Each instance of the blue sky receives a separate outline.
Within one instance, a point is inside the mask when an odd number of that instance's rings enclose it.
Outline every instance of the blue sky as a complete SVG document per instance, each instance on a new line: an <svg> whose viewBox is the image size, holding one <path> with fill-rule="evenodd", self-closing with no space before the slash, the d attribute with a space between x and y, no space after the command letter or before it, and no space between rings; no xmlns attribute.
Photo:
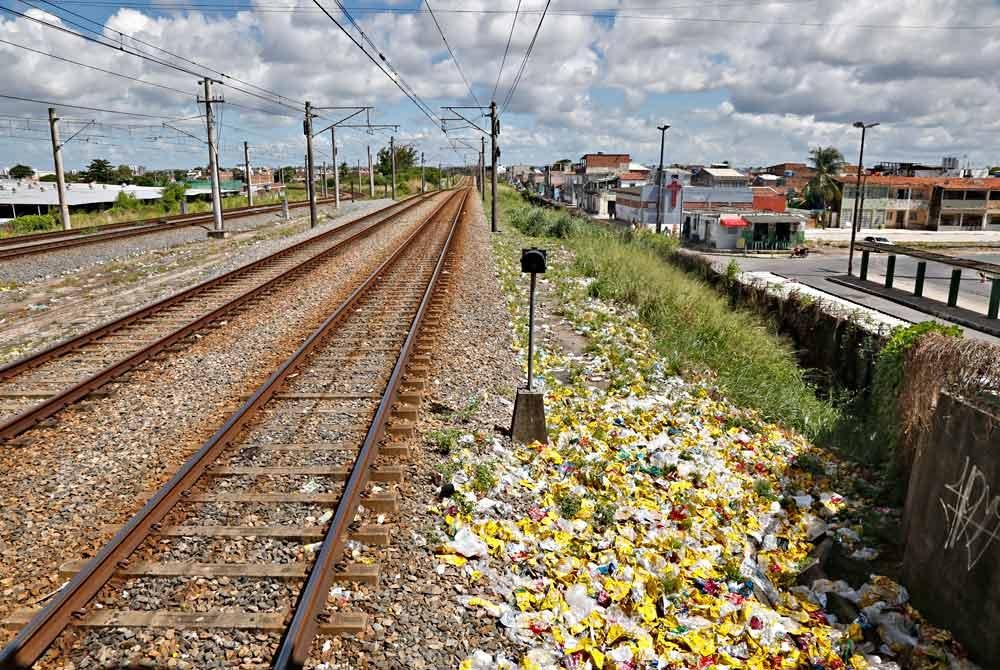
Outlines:
<svg viewBox="0 0 1000 670"><path fill-rule="evenodd" d="M853 160L858 141L850 120L881 120L868 145L869 159L938 161L946 154L978 166L1000 163L992 142L1000 121L980 110L997 108L998 87L993 71L1000 58L1000 8L989 0L909 0L905 2L802 0L553 0L521 80L502 119L502 163L544 163L597 150L630 152L640 162L655 162L659 149L658 124L669 123L667 162L731 161L739 166L806 160L810 146L834 145ZM123 32L127 44L195 71L185 74L0 11L0 41L0 59L5 72L0 94L165 117L131 117L60 107L64 136L81 131L65 148L67 166L77 169L96 157L151 167L187 167L206 163L204 145L183 133L204 137L204 125L197 118L162 125L162 121L199 115L197 76L205 65L243 81L223 80L265 99L223 86L221 149L225 166L241 161L243 140L249 142L257 164L299 163L304 150L300 112L273 103L271 91L287 96L287 105L375 105L374 123L400 123L398 138L426 153L428 162L462 163L441 132L313 3L301 0L62 0L56 9L38 0L0 0L0 5L74 31L97 27L59 9L76 12L105 26L107 37ZM430 16L422 2L344 1L368 36L437 117L445 104L472 105L471 97ZM433 10L478 100L491 98L517 0L431 0ZM0 165L24 162L46 170L51 164L44 104L0 99ZM544 0L523 0L496 97L503 102L538 24ZM387 134L343 129L340 158L352 164L388 142ZM56 55L137 79L140 83L36 53ZM331 161L328 136L317 139L318 161ZM336 19L345 20L333 0L322 0ZM147 45L161 47L200 65L182 62ZM472 130L455 134L479 145Z"/></svg>

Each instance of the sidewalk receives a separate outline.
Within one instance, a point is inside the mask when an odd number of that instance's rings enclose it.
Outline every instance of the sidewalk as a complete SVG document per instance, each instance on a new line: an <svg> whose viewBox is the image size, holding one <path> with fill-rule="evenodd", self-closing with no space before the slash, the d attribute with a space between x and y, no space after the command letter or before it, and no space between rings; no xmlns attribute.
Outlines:
<svg viewBox="0 0 1000 670"><path fill-rule="evenodd" d="M984 313L960 307L951 307L945 302L925 297L918 297L913 294L896 288L888 289L884 285L870 281L863 281L847 274L835 277L829 277L828 281L860 290L924 312L940 319L959 324L1000 338L1000 320L987 318Z"/></svg>

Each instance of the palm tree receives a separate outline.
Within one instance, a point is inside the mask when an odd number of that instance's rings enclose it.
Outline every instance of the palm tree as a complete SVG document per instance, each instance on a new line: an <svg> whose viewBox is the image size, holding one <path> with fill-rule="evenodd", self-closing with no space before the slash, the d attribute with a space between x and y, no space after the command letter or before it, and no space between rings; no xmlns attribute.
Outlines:
<svg viewBox="0 0 1000 670"><path fill-rule="evenodd" d="M806 186L805 191L806 200L814 204L818 204L825 212L831 202L839 202L841 198L841 188L836 179L841 173L845 163L842 153L834 147L817 147L810 150L810 159L816 172L814 176Z"/></svg>

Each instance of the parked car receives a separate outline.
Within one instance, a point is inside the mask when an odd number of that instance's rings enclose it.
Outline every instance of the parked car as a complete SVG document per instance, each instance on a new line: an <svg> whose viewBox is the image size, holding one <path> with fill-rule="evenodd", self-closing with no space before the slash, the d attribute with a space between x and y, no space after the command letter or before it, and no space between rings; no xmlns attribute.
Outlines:
<svg viewBox="0 0 1000 670"><path fill-rule="evenodd" d="M883 236L866 236L864 239L865 242L878 244L885 245L891 245L895 244L888 238Z"/></svg>

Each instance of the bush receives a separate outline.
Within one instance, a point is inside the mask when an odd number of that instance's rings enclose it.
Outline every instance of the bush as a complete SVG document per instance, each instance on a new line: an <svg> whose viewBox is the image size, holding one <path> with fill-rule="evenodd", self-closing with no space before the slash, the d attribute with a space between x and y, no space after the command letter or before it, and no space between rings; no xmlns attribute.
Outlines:
<svg viewBox="0 0 1000 670"><path fill-rule="evenodd" d="M964 335L960 327L931 321L927 321L895 329L886 344L881 350L876 363L871 395L873 399L868 424L873 437L871 441L876 453L870 455L872 460L885 462L896 454L900 433L899 407L898 401L906 372L905 365L907 354L922 338L931 333L937 333L947 337L960 338Z"/></svg>
<svg viewBox="0 0 1000 670"><path fill-rule="evenodd" d="M185 195L187 188L187 184L182 182L171 182L164 187L162 193L161 202L165 211L168 212L180 209L180 202L184 200Z"/></svg>
<svg viewBox="0 0 1000 670"><path fill-rule="evenodd" d="M134 211L140 209L142 205L139 200L129 193L125 191L120 191L112 208L114 210Z"/></svg>
<svg viewBox="0 0 1000 670"><path fill-rule="evenodd" d="M28 215L15 218L8 222L7 229L10 235L19 235L55 229L58 225L55 215L46 214L44 215Z"/></svg>

